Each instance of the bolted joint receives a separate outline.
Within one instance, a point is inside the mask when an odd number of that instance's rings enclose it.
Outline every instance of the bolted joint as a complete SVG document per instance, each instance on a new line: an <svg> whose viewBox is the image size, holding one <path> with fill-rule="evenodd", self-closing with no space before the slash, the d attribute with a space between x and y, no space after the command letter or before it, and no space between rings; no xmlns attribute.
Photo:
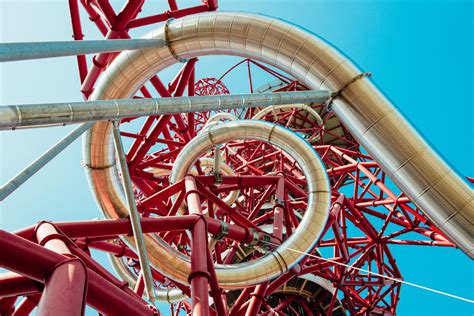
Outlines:
<svg viewBox="0 0 474 316"><path fill-rule="evenodd" d="M270 235L264 234L260 234L259 237L259 239L255 246L256 250L264 254L266 254L271 251L272 251L271 239Z"/></svg>
<svg viewBox="0 0 474 316"><path fill-rule="evenodd" d="M193 227L198 223L202 221L205 224L206 234L208 230L207 225L207 219L205 215L204 214L194 213L190 215L192 215L196 217L196 218L192 224L191 226Z"/></svg>
<svg viewBox="0 0 474 316"><path fill-rule="evenodd" d="M223 181L223 176L221 172L217 172L213 171L212 174L214 176L214 180L216 184L221 184Z"/></svg>
<svg viewBox="0 0 474 316"><path fill-rule="evenodd" d="M284 206L285 202L285 200L284 199L276 198L275 201L275 207L279 206L282 207Z"/></svg>
<svg viewBox="0 0 474 316"><path fill-rule="evenodd" d="M221 221L220 224L220 228L218 233L213 236L213 239L218 240L222 240L223 238L229 234L229 224L225 222Z"/></svg>
<svg viewBox="0 0 474 316"><path fill-rule="evenodd" d="M154 316L161 316L161 314L157 308L157 307L151 304L147 305L147 307L151 310L152 310Z"/></svg>
<svg viewBox="0 0 474 316"><path fill-rule="evenodd" d="M251 240L248 242L246 243L251 247L256 246L260 239L258 232L254 228L250 228L248 229L249 235L250 238L251 236Z"/></svg>

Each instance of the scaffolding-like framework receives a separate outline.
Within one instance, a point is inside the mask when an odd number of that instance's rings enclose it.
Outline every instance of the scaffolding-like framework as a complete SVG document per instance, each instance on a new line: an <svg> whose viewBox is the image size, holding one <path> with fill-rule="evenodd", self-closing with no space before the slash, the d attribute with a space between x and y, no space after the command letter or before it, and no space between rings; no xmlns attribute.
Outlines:
<svg viewBox="0 0 474 316"><path fill-rule="evenodd" d="M195 73L199 58L181 60L183 65L171 82L165 84L156 73L141 86L131 100L56 105L57 115L42 121L40 106L19 106L20 119L4 109L2 129L48 123L83 123L41 157L29 169L1 188L0 197L4 199L69 144L91 128L96 120L107 119L113 121L112 133L116 150L114 168L122 179L129 217L106 214L109 219L58 223L42 222L14 233L0 231L0 266L12 271L0 274L0 315L27 315L37 306L39 315L78 315L84 313L86 304L100 313L110 315L160 315L155 302L162 301L169 304L170 315L316 315L395 315L399 299L402 275L390 250L390 245L454 247L453 242L392 181L377 161L362 149L359 143L331 109L330 105L340 92L315 91L285 72L250 57L242 58L213 77L196 78ZM252 124L240 123L253 119L264 121L278 132L281 125L297 136L294 145L316 153L327 177L329 207L327 220L308 251L298 253L294 263L270 278L238 285L222 280L220 266L250 264L274 255L276 262L287 262L276 258L275 251L296 232L308 210L314 192L310 192L304 157L299 160L289 151L272 142L255 137L227 138L223 137L226 126L238 126L252 132ZM208 1L192 7L179 7L175 0L168 0L170 10L150 16L140 16L144 0L130 0L117 12L107 0L69 0L74 41L83 41L80 8L106 39L130 39L129 30L188 16L217 10L217 1ZM99 78L118 56L116 47L96 54L88 64L86 55L77 55L81 91L87 101L93 94ZM158 264L149 254L154 251L145 235L151 234L173 252L170 258L188 257L191 269L187 276L173 278L171 261ZM197 163L185 160L206 133L225 140L206 147ZM233 73L242 69L247 75L238 77L248 88L249 96L235 95L225 82ZM107 253L121 278L117 278L91 257L91 248ZM266 86L255 87L255 72L272 79ZM85 162L85 168L92 179L104 168ZM137 42L133 45L168 45L164 42ZM181 167L188 174L180 178L176 175ZM201 104L197 113L194 104Z"/></svg>

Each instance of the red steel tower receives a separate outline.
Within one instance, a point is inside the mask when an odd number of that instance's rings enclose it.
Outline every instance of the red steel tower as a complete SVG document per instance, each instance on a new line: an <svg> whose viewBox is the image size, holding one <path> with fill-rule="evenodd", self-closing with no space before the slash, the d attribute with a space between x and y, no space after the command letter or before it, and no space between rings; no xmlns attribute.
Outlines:
<svg viewBox="0 0 474 316"><path fill-rule="evenodd" d="M2 231L0 265L10 271L0 274L0 314L27 315L37 306L39 315L77 315L84 313L86 304L104 315L395 315L403 279L390 245L456 246L472 257L473 192L437 155L378 90L363 71L321 39L281 20L253 14L216 11L218 2L209 0L192 7L182 7L172 0L167 11L148 16L141 15L144 0L129 0L117 11L108 0L68 0L75 42L84 42L79 11L85 12L108 42L120 44L119 39L128 40L133 29L154 25L155 29L131 47L102 49L88 63L84 49L77 57L81 89L86 103L7 107L0 113L2 129L36 125L82 123L79 127L45 155L33 169L2 188L2 200L68 144L84 133L83 165L99 207L107 219L58 223L42 222L14 233ZM91 256L91 248L108 254L118 278ZM198 78L195 69L201 63L212 70L213 75ZM176 75L166 84L159 72L177 68Z"/></svg>

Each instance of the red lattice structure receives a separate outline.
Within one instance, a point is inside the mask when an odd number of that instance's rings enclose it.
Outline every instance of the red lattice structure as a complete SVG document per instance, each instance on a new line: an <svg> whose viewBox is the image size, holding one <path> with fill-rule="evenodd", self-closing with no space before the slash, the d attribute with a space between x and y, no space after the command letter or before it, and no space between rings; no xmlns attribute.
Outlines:
<svg viewBox="0 0 474 316"><path fill-rule="evenodd" d="M318 241L289 271L269 281L238 288L225 288L220 285L213 265L249 262L260 258L274 249L292 234L298 226L307 206L307 183L299 165L288 153L264 141L238 140L228 142L204 154L189 175L174 184L169 178L179 153L193 139L203 132L208 121L217 114L207 112L154 116L143 119L131 118L121 119L121 135L128 147L126 157L144 233L154 233L177 252L190 257L193 270L185 284L169 277L156 266L151 268L155 288L177 296L163 303L170 305L167 314L241 315L395 315L399 299L402 275L390 250L391 245L437 246L446 247L453 246L422 212L392 183L379 166L360 146L325 104L306 104L267 109L260 108L228 111L220 120L257 118L284 126L307 140L321 159L328 175L331 193L330 215ZM57 223L40 223L12 234L2 232L2 252L17 254L14 258L6 258L2 265L16 273L3 273L0 279L0 310L2 314L27 315L39 304L39 313L58 312L57 305L68 305L71 315L83 312L85 303L103 314L142 315L160 314L157 308L144 299L145 285L137 254L126 239L131 233L129 218ZM242 67L247 69L245 78L241 77L250 92L299 91L308 89L291 76L247 57L212 77L196 78L197 58L192 58L184 63L181 69L169 83L165 83L156 75L140 88L136 98L220 95L231 94L225 83L230 74ZM107 0L69 0L74 39L83 40L79 5L106 39L128 39L130 30L193 14L217 10L217 1L210 1L182 9L174 0L169 0L169 10L150 16L139 16L144 0L130 0L117 12ZM103 52L95 56L88 67L85 55L77 57L82 94L89 98L99 77L117 55ZM121 278L117 278L91 256L91 248L110 254ZM256 70L274 80L260 89L254 86ZM59 285L68 274L77 292L61 292ZM217 155L222 161L221 173L214 169ZM212 298L208 306L197 307L198 302ZM58 304L58 296L66 303ZM27 260L35 261L33 268ZM79 304L83 310L73 309Z"/></svg>

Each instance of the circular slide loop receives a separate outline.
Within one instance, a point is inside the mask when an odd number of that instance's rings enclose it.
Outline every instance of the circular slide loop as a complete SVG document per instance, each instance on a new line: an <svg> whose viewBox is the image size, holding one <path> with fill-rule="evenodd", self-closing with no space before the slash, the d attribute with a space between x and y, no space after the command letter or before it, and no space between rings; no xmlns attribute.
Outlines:
<svg viewBox="0 0 474 316"><path fill-rule="evenodd" d="M276 67L292 75L312 89L326 88L328 71L335 67L326 63L329 54L335 53L323 41L311 34L279 20L257 15L241 13L221 12L186 17L170 22L166 30L161 28L151 33L150 38L169 38L170 47L122 52L104 73L92 94L91 99L112 99L131 98L143 84L158 72L176 63L175 54L183 58L190 58L208 55L234 55L256 59ZM101 209L107 218L122 218L128 215L119 173L116 168L111 126L110 122L98 122L84 135L84 162L91 167L86 170L92 190ZM311 189L312 202L308 201L307 213L299 226L312 233L309 240L297 239L289 239L285 246L304 251L316 242L320 234L313 231L318 231L325 223L329 205L329 192L326 174L318 157L309 144L290 131L286 131L288 136L280 140L285 151L295 158L303 169L304 165L306 178ZM253 263L246 263L238 267L216 266L216 272L220 285L225 288L237 288L268 280L283 272L300 258L301 254L294 253L283 260L270 256L265 257L258 261L262 268L266 261L276 268L275 262L279 260L280 266L274 270L250 268ZM186 283L190 270L189 257L171 250L169 245L156 236L146 236L146 243L152 265L160 270L165 275L181 283ZM265 132L272 133L271 141L277 141L282 128L274 127L274 133L268 132L269 123L259 123ZM234 126L235 122L210 127L211 133ZM300 141L286 148L289 138ZM317 223L310 223L315 217L315 212L319 213ZM210 133L198 134L197 139L204 138ZM134 243L130 236L126 241L133 247ZM338 63L342 60L338 54L333 62ZM317 165L321 165L318 170L311 170ZM255 137L259 136L259 132L253 131ZM238 131L227 130L231 134ZM352 67L348 64L341 68ZM320 56L320 61L313 56Z"/></svg>
<svg viewBox="0 0 474 316"><path fill-rule="evenodd" d="M216 145L236 140L258 140L267 142L287 152L298 164L302 170L308 184L308 205L304 216L297 229L284 244L265 257L251 262L235 265L227 272L218 276L220 281L225 284L227 280L238 285L255 284L272 279L285 272L299 260L302 252L306 252L313 246L326 222L328 213L330 192L326 173L321 161L310 145L296 134L278 125L262 121L246 120L238 120L221 124L209 126L207 130L201 133L183 148L176 160L170 178L170 182L175 183L180 180L191 171L196 160ZM216 265L216 269L220 268L220 272L225 271L225 266ZM173 255L168 253L168 257Z"/></svg>

